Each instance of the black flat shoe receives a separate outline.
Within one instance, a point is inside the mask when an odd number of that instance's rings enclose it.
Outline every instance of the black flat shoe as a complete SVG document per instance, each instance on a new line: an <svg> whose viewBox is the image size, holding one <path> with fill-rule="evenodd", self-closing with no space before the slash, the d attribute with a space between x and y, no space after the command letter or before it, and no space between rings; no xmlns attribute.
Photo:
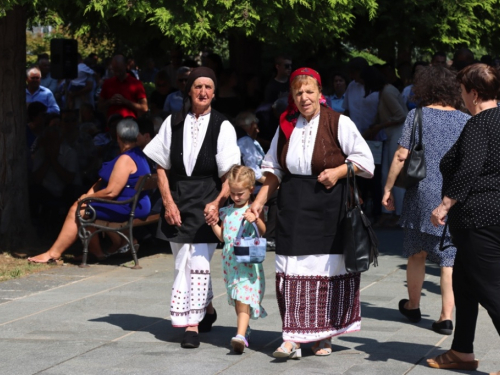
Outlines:
<svg viewBox="0 0 500 375"><path fill-rule="evenodd" d="M200 342L199 337L197 332L191 331L185 331L183 339L181 343L181 347L186 348L197 348L200 346Z"/></svg>
<svg viewBox="0 0 500 375"><path fill-rule="evenodd" d="M206 313L202 321L199 323L198 328L199 332L210 332L213 324L217 319L217 314L214 308L214 312L215 313L211 314Z"/></svg>
<svg viewBox="0 0 500 375"><path fill-rule="evenodd" d="M421 312L419 308L417 309L407 309L403 306L410 300L406 299L403 299L399 301L399 310L401 314L405 316L413 323L418 323L421 319Z"/></svg>
<svg viewBox="0 0 500 375"><path fill-rule="evenodd" d="M437 333L445 335L451 335L453 332L453 324L451 320L443 320L445 321L437 322L438 321L433 322L432 326L432 330Z"/></svg>

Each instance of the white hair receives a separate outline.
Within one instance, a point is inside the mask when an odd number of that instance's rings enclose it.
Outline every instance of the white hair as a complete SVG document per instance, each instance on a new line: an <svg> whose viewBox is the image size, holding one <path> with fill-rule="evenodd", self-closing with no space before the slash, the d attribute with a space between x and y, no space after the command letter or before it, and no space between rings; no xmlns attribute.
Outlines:
<svg viewBox="0 0 500 375"><path fill-rule="evenodd" d="M246 128L250 127L253 123L258 123L259 121L255 114L249 111L245 111L238 114L235 120L236 125L242 128Z"/></svg>
<svg viewBox="0 0 500 375"><path fill-rule="evenodd" d="M137 122L133 119L127 118L118 122L116 132L117 130L117 135L122 141L127 142L137 142L137 137L139 133L139 128Z"/></svg>
<svg viewBox="0 0 500 375"><path fill-rule="evenodd" d="M33 71L37 71L41 76L41 72L39 68L37 67L31 67L26 70L26 77L29 78L30 74Z"/></svg>

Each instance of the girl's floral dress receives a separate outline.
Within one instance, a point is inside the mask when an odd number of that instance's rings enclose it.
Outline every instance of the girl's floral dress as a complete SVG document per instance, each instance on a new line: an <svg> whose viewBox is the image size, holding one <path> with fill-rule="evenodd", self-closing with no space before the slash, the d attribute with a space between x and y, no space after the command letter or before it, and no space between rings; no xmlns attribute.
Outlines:
<svg viewBox="0 0 500 375"><path fill-rule="evenodd" d="M235 208L233 204L220 209L219 216L223 224L223 230L222 234L225 243L222 252L223 277L227 289L228 301L230 305L235 306L235 300L239 301L250 306L250 318L254 319L266 317L267 313L261 305L265 290L265 278L262 264L238 263L235 258L233 250L233 241L237 234L241 224L244 212L248 209L249 205L239 208ZM243 233L243 237L256 236L255 230L250 223L246 222Z"/></svg>

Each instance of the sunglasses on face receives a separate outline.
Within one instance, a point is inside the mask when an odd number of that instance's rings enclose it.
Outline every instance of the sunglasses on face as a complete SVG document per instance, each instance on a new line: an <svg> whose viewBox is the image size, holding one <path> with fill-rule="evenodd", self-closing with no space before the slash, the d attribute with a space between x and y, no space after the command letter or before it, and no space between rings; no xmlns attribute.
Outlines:
<svg viewBox="0 0 500 375"><path fill-rule="evenodd" d="M292 68L292 64L283 64L283 66L287 69L291 69Z"/></svg>

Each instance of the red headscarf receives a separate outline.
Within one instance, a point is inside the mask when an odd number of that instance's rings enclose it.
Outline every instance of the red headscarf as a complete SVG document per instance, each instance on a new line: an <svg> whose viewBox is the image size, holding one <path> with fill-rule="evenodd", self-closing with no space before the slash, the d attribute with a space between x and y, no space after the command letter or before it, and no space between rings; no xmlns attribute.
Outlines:
<svg viewBox="0 0 500 375"><path fill-rule="evenodd" d="M280 119L280 126L286 137L286 139L289 139L296 124L300 113L297 107L294 102L292 93L291 84L296 77L302 75L313 77L318 83L321 87L321 78L318 72L310 68L303 67L296 70L291 74L290 79L290 90L288 98L288 106L286 110L281 114ZM327 108L326 99L321 93L320 104L326 106Z"/></svg>

